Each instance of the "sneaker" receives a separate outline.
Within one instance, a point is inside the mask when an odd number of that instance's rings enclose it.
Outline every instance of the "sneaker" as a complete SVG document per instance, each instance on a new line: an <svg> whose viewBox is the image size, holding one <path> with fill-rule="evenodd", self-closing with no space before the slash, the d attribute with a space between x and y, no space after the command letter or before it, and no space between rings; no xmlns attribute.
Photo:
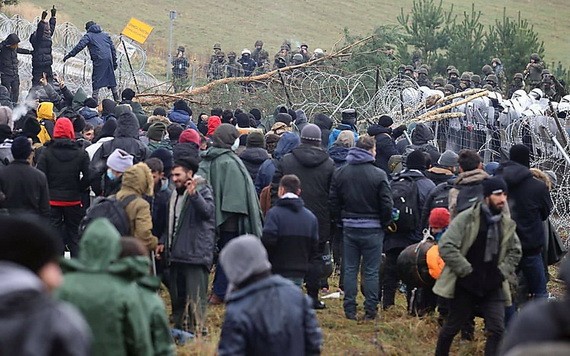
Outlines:
<svg viewBox="0 0 570 356"><path fill-rule="evenodd" d="M318 300L314 300L313 303L313 309L318 310L326 309L326 304L323 302Z"/></svg>
<svg viewBox="0 0 570 356"><path fill-rule="evenodd" d="M208 300L208 303L211 305L220 305L224 303L223 299L218 296L215 294L211 294Z"/></svg>
<svg viewBox="0 0 570 356"><path fill-rule="evenodd" d="M171 329L171 335L173 338L176 344L182 346L189 340L194 339L194 334L184 331L180 329L173 329L175 328Z"/></svg>

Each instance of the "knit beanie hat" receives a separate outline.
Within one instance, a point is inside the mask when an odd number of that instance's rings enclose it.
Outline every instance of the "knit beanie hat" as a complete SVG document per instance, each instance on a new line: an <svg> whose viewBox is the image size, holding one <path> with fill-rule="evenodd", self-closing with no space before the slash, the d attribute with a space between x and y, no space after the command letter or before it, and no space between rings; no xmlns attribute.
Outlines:
<svg viewBox="0 0 570 356"><path fill-rule="evenodd" d="M104 137L114 137L114 134L117 127L117 120L113 118L111 118L106 121L103 125L99 134L97 140Z"/></svg>
<svg viewBox="0 0 570 356"><path fill-rule="evenodd" d="M165 108L161 107L156 107L158 108L155 108L152 115L155 116L162 116L166 117L167 116L167 112Z"/></svg>
<svg viewBox="0 0 570 356"><path fill-rule="evenodd" d="M229 283L228 290L230 291L251 277L262 273L271 271L271 265L268 259L267 251L258 237L251 235L243 235L229 241L220 253L220 262L226 273Z"/></svg>
<svg viewBox="0 0 570 356"><path fill-rule="evenodd" d="M86 123L84 117L81 115L77 114L75 118L72 121L74 132L79 132L83 131L86 125Z"/></svg>
<svg viewBox="0 0 570 356"><path fill-rule="evenodd" d="M53 137L54 139L61 138L65 138L74 140L75 138L74 130L72 122L67 118L63 117L61 117L56 121L53 132Z"/></svg>
<svg viewBox="0 0 570 356"><path fill-rule="evenodd" d="M446 150L440 157L437 163L441 166L444 167L456 167L459 165L458 162L458 155L454 152L450 150Z"/></svg>
<svg viewBox="0 0 570 356"><path fill-rule="evenodd" d="M20 136L16 138L12 141L11 149L12 155L14 159L24 160L28 158L32 151L32 146L28 138L24 136Z"/></svg>
<svg viewBox="0 0 570 356"><path fill-rule="evenodd" d="M381 126L386 128L391 126L393 124L393 120L390 116L386 115L381 115L378 120L378 124Z"/></svg>
<svg viewBox="0 0 570 356"><path fill-rule="evenodd" d="M12 130L13 128L13 124L12 111L9 107L5 106L0 106L0 126L1 124L8 125Z"/></svg>
<svg viewBox="0 0 570 356"><path fill-rule="evenodd" d="M526 167L530 167L530 152L527 146L526 146L522 144L516 144L511 147L509 153L510 160L511 160L522 165Z"/></svg>
<svg viewBox="0 0 570 356"><path fill-rule="evenodd" d="M58 234L50 228L50 224L45 224L36 217L32 215L17 216L13 215L11 216L0 216L0 225L3 231L0 235L0 243L3 247L0 251L0 261L5 261L14 263L24 267L36 273L49 262L58 261L62 248Z"/></svg>
<svg viewBox="0 0 570 356"><path fill-rule="evenodd" d="M97 108L98 104L96 100L94 98L90 97L86 99L85 98L83 105L89 108Z"/></svg>
<svg viewBox="0 0 570 356"><path fill-rule="evenodd" d="M213 145L214 147L225 148L230 149L234 143L239 136L239 134L237 130L233 125L223 123L215 131L212 137Z"/></svg>
<svg viewBox="0 0 570 356"><path fill-rule="evenodd" d="M163 171L167 176L169 175L173 165L173 156L172 152L165 148L159 148L154 151L153 151L149 157L150 158L157 158L161 160L163 164L164 169Z"/></svg>
<svg viewBox="0 0 570 356"><path fill-rule="evenodd" d="M265 147L265 139L262 133L258 132L252 132L247 135L247 140L246 147L261 147L261 148Z"/></svg>
<svg viewBox="0 0 570 356"><path fill-rule="evenodd" d="M508 193L508 188L506 182L502 178L498 177L493 177L485 179L481 182L483 189L483 194L485 198L493 194L503 193L501 192Z"/></svg>
<svg viewBox="0 0 570 356"><path fill-rule="evenodd" d="M291 125L292 119L291 115L290 115L286 113L280 113L276 115L275 122L282 122L289 126Z"/></svg>
<svg viewBox="0 0 570 356"><path fill-rule="evenodd" d="M260 121L261 119L261 115L262 115L260 110L256 108L252 108L249 113L256 119L254 120Z"/></svg>
<svg viewBox="0 0 570 356"><path fill-rule="evenodd" d="M247 113L242 113L244 112L240 113L235 116L236 118L237 125L241 128L245 128L250 127L249 116Z"/></svg>
<svg viewBox="0 0 570 356"><path fill-rule="evenodd" d="M104 116L111 114L114 114L115 109L117 105L114 100L108 99L103 99L101 104L102 108L102 110L101 114Z"/></svg>
<svg viewBox="0 0 570 356"><path fill-rule="evenodd" d="M174 110L179 110L187 112L190 116L192 115L192 111L189 107L186 101L183 100L179 100L174 103Z"/></svg>
<svg viewBox="0 0 570 356"><path fill-rule="evenodd" d="M425 170L426 168L426 158L423 151L416 150L414 151L413 151L407 156L406 161L406 168L409 169Z"/></svg>
<svg viewBox="0 0 570 356"><path fill-rule="evenodd" d="M335 140L335 145L338 146L349 148L355 147L354 134L351 130L342 130L338 136L336 142Z"/></svg>
<svg viewBox="0 0 570 356"><path fill-rule="evenodd" d="M448 226L450 222L450 214L448 210L448 209L441 207L437 208L435 208L430 212L429 219L429 226L433 228L444 228Z"/></svg>
<svg viewBox="0 0 570 356"><path fill-rule="evenodd" d="M130 101L135 97L136 93L131 88L127 88L122 91L121 96L122 100L126 101Z"/></svg>
<svg viewBox="0 0 570 356"><path fill-rule="evenodd" d="M313 124L308 124L302 129L300 138L302 143L307 144L318 146L320 145L321 139L321 131L319 127L317 125Z"/></svg>
<svg viewBox="0 0 570 356"><path fill-rule="evenodd" d="M107 166L112 169L118 172L125 172L129 167L133 166L133 159L134 157L127 152L121 149L117 148L110 155L107 160Z"/></svg>
<svg viewBox="0 0 570 356"><path fill-rule="evenodd" d="M164 138L167 128L166 124L165 124L161 122L156 122L150 126L147 132L147 137L152 140L156 141L160 141Z"/></svg>
<svg viewBox="0 0 570 356"><path fill-rule="evenodd" d="M195 144L200 147L201 139L199 134L196 130L192 129L187 129L182 132L182 133L179 138L179 143L188 143L190 142Z"/></svg>
<svg viewBox="0 0 570 356"><path fill-rule="evenodd" d="M176 123L173 123L168 126L167 130L169 138L171 142L178 142L181 135L184 130L180 124Z"/></svg>

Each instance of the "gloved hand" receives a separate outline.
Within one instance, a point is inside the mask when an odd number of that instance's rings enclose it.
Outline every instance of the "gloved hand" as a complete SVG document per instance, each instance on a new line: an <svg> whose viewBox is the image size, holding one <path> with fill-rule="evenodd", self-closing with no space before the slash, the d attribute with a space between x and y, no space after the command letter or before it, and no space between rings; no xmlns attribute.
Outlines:
<svg viewBox="0 0 570 356"><path fill-rule="evenodd" d="M51 17L55 17L56 15L57 9L56 11L55 5L54 5L51 10Z"/></svg>
<svg viewBox="0 0 570 356"><path fill-rule="evenodd" d="M70 57L68 53L65 57L64 55L63 62L66 62Z"/></svg>
<svg viewBox="0 0 570 356"><path fill-rule="evenodd" d="M48 13L46 13L48 12L44 10L42 13L41 18L41 20L45 20L45 17L46 19Z"/></svg>
<svg viewBox="0 0 570 356"><path fill-rule="evenodd" d="M406 125L401 125L397 127L392 131L392 135L394 138L395 139L401 136L407 129Z"/></svg>

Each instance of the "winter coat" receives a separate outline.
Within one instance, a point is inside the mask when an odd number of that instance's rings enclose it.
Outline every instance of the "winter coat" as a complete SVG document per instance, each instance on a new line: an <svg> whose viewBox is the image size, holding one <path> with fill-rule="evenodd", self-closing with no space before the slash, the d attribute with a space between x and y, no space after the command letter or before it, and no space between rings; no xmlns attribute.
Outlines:
<svg viewBox="0 0 570 356"><path fill-rule="evenodd" d="M410 232L402 233L398 232L392 233L386 233L383 248L385 252L395 248L404 248L412 244L419 242L423 237L421 223L418 222L418 226L415 232ZM395 180L401 177L409 177L415 180L418 190L418 206L416 210L418 213L422 211L428 196L430 192L435 186L432 181L425 177L423 173L417 170L406 170L393 178Z"/></svg>
<svg viewBox="0 0 570 356"><path fill-rule="evenodd" d="M412 132L411 137L412 145L408 146L413 150L420 150L426 152L430 155L431 159L431 163L434 164L439 160L440 154L437 148L428 142L433 140L435 136L433 132L429 127L422 123L421 123L416 125L416 126Z"/></svg>
<svg viewBox="0 0 570 356"><path fill-rule="evenodd" d="M119 103L122 104L127 104L130 106L133 113L137 118L139 122L139 126L142 128L145 126L148 120L148 116L146 115L142 106L139 102L137 102L130 100L124 100Z"/></svg>
<svg viewBox="0 0 570 356"><path fill-rule="evenodd" d="M97 24L93 24L75 47L69 52L68 56L74 57L87 46L88 48L93 65L92 76L92 88L97 89L107 87L116 87L117 85L114 70L117 66L116 50L111 38L107 33L102 31L101 27Z"/></svg>
<svg viewBox="0 0 570 356"><path fill-rule="evenodd" d="M377 124L374 124L368 127L367 133L371 136L375 136L376 142L376 150L375 165L383 170L389 175L391 173L389 167L388 162L391 156L399 154L396 148L395 142L392 136L392 128L387 128Z"/></svg>
<svg viewBox="0 0 570 356"><path fill-rule="evenodd" d="M90 354L91 335L89 327L76 309L66 303L56 301L48 294L42 281L29 270L19 265L5 261L0 261L0 343L3 355L25 355L48 356L54 355L71 356L81 356Z"/></svg>
<svg viewBox="0 0 570 356"><path fill-rule="evenodd" d="M269 260L272 266L272 272L288 278L304 278L311 264L318 260L318 244L319 240L318 231L318 222L314 214L305 208L301 198L282 198L268 211L265 222L261 239L267 251Z"/></svg>
<svg viewBox="0 0 570 356"><path fill-rule="evenodd" d="M149 326L150 332L150 338L153 355L162 355L166 356L175 354L175 346L170 331L170 327L164 303L158 293L160 289L160 279L154 276L149 276L150 264L150 259L146 256L128 256L120 259L109 267L109 272L126 280L131 280L135 282L137 293L140 298L141 305L144 312L145 323Z"/></svg>
<svg viewBox="0 0 570 356"><path fill-rule="evenodd" d="M349 148L342 146L338 146L334 144L328 150L329 155L330 157L334 162L335 168L338 168L346 164L346 158L349 152Z"/></svg>
<svg viewBox="0 0 570 356"><path fill-rule="evenodd" d="M314 124L318 126L321 130L321 147L328 148L329 146L329 136L331 132L333 121L329 117L324 114L317 114L314 118Z"/></svg>
<svg viewBox="0 0 570 356"><path fill-rule="evenodd" d="M212 266L215 247L216 233L215 211L214 200L212 189L209 185L204 184L199 186L195 195L189 196L186 191L181 195L174 191L171 197L169 209L169 239L171 242L169 258L170 262L184 263L204 266L209 270ZM176 222L176 226L174 226L175 217L174 213L176 198L183 200L179 219Z"/></svg>
<svg viewBox="0 0 570 356"><path fill-rule="evenodd" d="M197 174L205 178L213 189L214 195L216 228L218 229L225 223L228 218L234 218L237 214L238 224L238 233L243 234L248 233L257 236L261 236L262 230L262 216L259 201L250 176L247 170L239 158L229 149L212 147L201 154L202 159Z"/></svg>
<svg viewBox="0 0 570 356"><path fill-rule="evenodd" d="M374 165L374 158L369 152L359 148L351 148L347 157L347 164L334 172L330 189L329 200L330 209L337 221L341 218L362 219L377 219L383 226L387 226L391 220L392 204L392 194L386 173Z"/></svg>
<svg viewBox="0 0 570 356"><path fill-rule="evenodd" d="M297 109L296 112L297 117L295 121L294 120L294 124L298 133L300 134L300 133L305 126L309 123L307 117L305 113L302 109Z"/></svg>
<svg viewBox="0 0 570 356"><path fill-rule="evenodd" d="M255 282L239 290L231 292L227 297L226 312L219 343L218 350L218 356L235 355L319 355L322 342L322 333L318 325L314 310L312 308L312 301L297 287L291 282L279 276L274 275Z"/></svg>
<svg viewBox="0 0 570 356"><path fill-rule="evenodd" d="M281 159L285 155L290 152L295 148L299 146L300 142L299 136L293 133L284 133L279 140L273 154L276 159L269 159L262 163L256 176L255 183L255 189L259 195L262 189L271 184L276 166L276 161Z"/></svg>
<svg viewBox="0 0 570 356"><path fill-rule="evenodd" d="M348 130L353 132L354 136L354 142L357 142L359 136L354 127L348 124L345 124L341 123L334 129L331 132L328 139L328 148L332 147L332 146L336 141L340 133L344 130Z"/></svg>
<svg viewBox="0 0 570 356"><path fill-rule="evenodd" d="M44 21L40 21L38 22L36 31L30 35L29 41L33 47L32 58L32 64L33 68L51 68L53 63L52 48L52 37L54 33L56 25L56 17L51 17L48 23Z"/></svg>
<svg viewBox="0 0 570 356"><path fill-rule="evenodd" d="M129 219L130 225L130 229L132 236L140 240L149 250L153 250L156 246L159 240L152 233L152 221L150 205L143 197L144 195L153 196L153 183L152 175L147 171L146 167L142 162L126 170L122 177L122 181L120 190L116 195L117 199L121 201L132 195L138 196L126 206L125 211Z"/></svg>
<svg viewBox="0 0 570 356"><path fill-rule="evenodd" d="M454 177L453 173L447 169L435 166L425 172L425 176L433 182L436 186L440 184L448 181Z"/></svg>
<svg viewBox="0 0 570 356"><path fill-rule="evenodd" d="M457 186L479 185L485 179L489 177L489 176L484 170L480 169L475 169L475 170L463 172L459 174L457 178L453 184ZM457 210L457 200L459 193L459 188L451 188L449 195L449 204L448 208L450 215L452 219L459 213Z"/></svg>
<svg viewBox="0 0 570 356"><path fill-rule="evenodd" d="M267 160L271 158L266 149L259 147L249 147L240 153L239 158L241 159L250 175L253 181L255 181L258 172L261 165Z"/></svg>
<svg viewBox="0 0 570 356"><path fill-rule="evenodd" d="M116 269L122 266L113 266L121 253L120 235L107 220L97 218L87 230L80 241L80 251L78 259L62 260L62 269L66 272L63 285L56 291L56 296L60 299L68 302L77 307L89 325L93 334L92 355L152 355L152 350L149 326L146 322L145 312L138 292L138 288L134 281L141 277L139 270L133 270L129 278L125 277L126 273L112 273L108 270L112 267Z"/></svg>
<svg viewBox="0 0 570 356"><path fill-rule="evenodd" d="M15 160L5 167L0 167L0 190L5 196L5 200L0 202L0 208L6 209L11 213L23 212L38 214L48 219L49 215L49 195L47 179L43 172L33 167L25 160Z"/></svg>
<svg viewBox="0 0 570 356"><path fill-rule="evenodd" d="M173 110L168 113L168 118L171 122L180 124L183 128L191 128L197 131L197 127L195 125L191 120L190 115L184 110Z"/></svg>
<svg viewBox="0 0 570 356"><path fill-rule="evenodd" d="M445 298L454 298L456 283L457 279L469 275L474 269L465 257L476 239L479 232L481 216L481 202L475 204L470 208L460 213L452 222L441 238L438 244L440 256L445 261L445 266L433 289L434 293ZM511 296L509 284L507 277L514 273L522 254L520 242L515 231L517 224L504 213L501 222L501 238L498 259L498 267L503 277L502 288L507 306L511 305Z"/></svg>
<svg viewBox="0 0 570 356"><path fill-rule="evenodd" d="M69 139L57 138L46 144L38 161L37 168L42 171L46 175L49 187L50 202L72 202L81 201L81 195L89 188L89 156L82 147L81 144Z"/></svg>
<svg viewBox="0 0 570 356"><path fill-rule="evenodd" d="M296 174L302 183L302 197L307 208L317 217L319 224L319 236L321 242L327 241L330 236L330 215L328 203L328 197L332 176L334 169L334 163L325 150L319 147L302 144L297 148L293 149L292 152L286 155L278 162L272 182L272 195L276 195L277 190L280 181L283 176L289 174Z"/></svg>
<svg viewBox="0 0 570 356"><path fill-rule="evenodd" d="M85 120L86 124L90 124L94 127L98 126L103 125L104 121L103 120L99 115L97 111L97 109L93 109L85 107L79 111L80 116L81 114Z"/></svg>
<svg viewBox="0 0 570 356"><path fill-rule="evenodd" d="M149 203L151 207L152 219L152 234L160 240L167 236L168 220L168 207L172 191L169 186L169 179L163 178L159 183L158 188L155 184L153 197L146 197L146 199Z"/></svg>
<svg viewBox="0 0 570 356"><path fill-rule="evenodd" d="M521 242L524 253L531 255L539 253L546 239L543 223L548 217L553 207L553 204L547 186L541 181L533 178L532 174L528 168L512 161L508 161L501 164L496 172L496 176L502 177L508 185L508 199L511 217L516 223L516 232Z"/></svg>
<svg viewBox="0 0 570 356"><path fill-rule="evenodd" d="M0 42L0 73L2 77L9 78L18 78L18 66L19 64L17 54L32 54L32 51L23 48L19 48L15 49L8 47L12 44L18 43L19 41L14 42L14 38L15 34L10 34L5 41Z"/></svg>

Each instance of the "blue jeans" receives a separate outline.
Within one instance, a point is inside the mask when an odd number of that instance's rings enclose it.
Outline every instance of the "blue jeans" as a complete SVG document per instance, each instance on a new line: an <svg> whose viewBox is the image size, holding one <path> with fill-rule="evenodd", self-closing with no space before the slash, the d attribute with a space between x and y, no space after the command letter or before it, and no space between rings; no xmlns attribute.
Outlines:
<svg viewBox="0 0 570 356"><path fill-rule="evenodd" d="M546 282L547 284L542 254L538 254L529 256L523 256L519 263L519 267L526 279L528 284L528 291L533 298L546 298L548 295L546 288Z"/></svg>
<svg viewBox="0 0 570 356"><path fill-rule="evenodd" d="M344 282L344 309L346 317L356 317L356 312L357 280L361 258L363 271L362 276L363 293L365 298L364 308L367 315L372 316L376 316L379 299L378 293L379 289L379 272L384 234L383 230L379 228L370 228L366 229L345 227L343 233L344 237L343 242Z"/></svg>

